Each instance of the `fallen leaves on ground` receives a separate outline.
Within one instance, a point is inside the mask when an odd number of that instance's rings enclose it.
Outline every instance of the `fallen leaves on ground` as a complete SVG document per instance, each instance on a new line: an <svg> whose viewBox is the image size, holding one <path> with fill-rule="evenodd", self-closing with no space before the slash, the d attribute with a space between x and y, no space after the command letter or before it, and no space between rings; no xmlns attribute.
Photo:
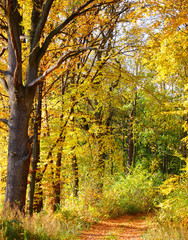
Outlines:
<svg viewBox="0 0 188 240"><path fill-rule="evenodd" d="M138 240L142 239L142 235L151 227L151 224L152 214L138 214L136 215L127 215L114 219L100 221L98 224L94 225L88 230L83 231L79 239L82 240L103 240L101 239L110 240L120 240L133 239Z"/></svg>

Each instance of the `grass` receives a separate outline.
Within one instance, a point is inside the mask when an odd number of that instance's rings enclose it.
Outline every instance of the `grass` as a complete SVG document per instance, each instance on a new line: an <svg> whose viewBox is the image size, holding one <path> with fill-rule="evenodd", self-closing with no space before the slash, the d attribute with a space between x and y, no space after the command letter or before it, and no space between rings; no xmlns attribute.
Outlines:
<svg viewBox="0 0 188 240"><path fill-rule="evenodd" d="M141 169L137 168L132 173L127 176L118 175L111 178L105 179L105 187L102 195L97 195L95 191L87 189L81 190L79 199L75 199L71 197L65 199L63 205L55 213L48 209L39 213L34 213L32 217L16 212L18 211L8 210L0 215L0 240L65 240L78 239L78 233L85 228L89 228L91 224L102 218L108 218L117 217L127 213L135 214L139 212L144 212L153 211L156 206L160 206L160 211L158 211L155 227L147 232L143 238L149 240L183 240L187 239L188 233L186 226L188 219L188 212L187 207L188 195L186 182L181 180L181 184L169 180L162 185L158 191L156 182L160 182L160 176L154 176ZM112 233L106 239L115 239ZM173 181L179 181L174 178ZM160 193L161 190L164 194Z"/></svg>
<svg viewBox="0 0 188 240"><path fill-rule="evenodd" d="M165 224L161 224L157 222L155 222L155 226L147 232L147 233L143 235L143 239L148 240L187 240L188 238L188 229L184 226L177 224L177 223L169 225Z"/></svg>
<svg viewBox="0 0 188 240"><path fill-rule="evenodd" d="M85 190L80 193L80 199L68 198L64 201L63 205L55 214L50 210L43 211L40 213L36 213L31 217L27 215L18 214L17 211L7 210L5 214L1 214L0 221L0 239L5 240L30 240L34 239L39 240L56 240L75 239L79 232L84 228L90 227L91 223L96 222L103 217L115 217L123 214L127 212L130 213L135 213L153 208L154 190L152 180L149 179L147 175L140 170L138 170L126 177L112 178L107 180L106 185L111 186L105 188L103 194L99 196L93 191ZM109 236L111 240L115 236Z"/></svg>
<svg viewBox="0 0 188 240"><path fill-rule="evenodd" d="M85 227L86 227L85 222L83 222L78 218L72 215L68 217L67 212L66 214L58 212L59 213L54 213L50 210L47 212L43 212L36 214L36 213L31 217L27 215L23 216L22 214L18 214L17 212L12 210L8 210L6 214L1 213L0 222L0 239L3 240L56 240L75 239L79 231Z"/></svg>

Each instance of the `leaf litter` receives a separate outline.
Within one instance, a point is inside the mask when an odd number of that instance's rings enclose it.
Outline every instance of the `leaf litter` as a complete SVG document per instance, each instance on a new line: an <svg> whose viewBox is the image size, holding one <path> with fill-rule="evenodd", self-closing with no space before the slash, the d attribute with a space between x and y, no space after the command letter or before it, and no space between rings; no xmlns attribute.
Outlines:
<svg viewBox="0 0 188 240"><path fill-rule="evenodd" d="M141 240L143 235L147 230L151 228L152 224L152 214L144 214L138 213L140 214L132 215L126 215L113 219L103 220L98 223L94 225L88 230L83 231L78 239L81 240L124 240L128 239L137 240Z"/></svg>

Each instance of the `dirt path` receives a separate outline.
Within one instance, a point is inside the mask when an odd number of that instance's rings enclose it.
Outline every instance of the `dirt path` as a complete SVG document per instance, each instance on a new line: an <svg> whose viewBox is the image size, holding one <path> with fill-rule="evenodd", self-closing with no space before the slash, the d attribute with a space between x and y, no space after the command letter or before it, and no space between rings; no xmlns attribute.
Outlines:
<svg viewBox="0 0 188 240"><path fill-rule="evenodd" d="M80 237L79 239L82 240L121 240L132 239L137 240L141 240L142 238L141 237L146 230L151 226L151 223L152 215L136 214L138 215L127 215L114 219L113 219L102 221L95 225L89 230L84 231Z"/></svg>

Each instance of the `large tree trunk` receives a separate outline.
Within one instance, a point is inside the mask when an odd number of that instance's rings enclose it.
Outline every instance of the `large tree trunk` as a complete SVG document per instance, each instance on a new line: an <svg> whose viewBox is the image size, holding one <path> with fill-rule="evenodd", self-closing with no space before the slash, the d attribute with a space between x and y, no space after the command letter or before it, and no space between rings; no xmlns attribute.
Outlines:
<svg viewBox="0 0 188 240"><path fill-rule="evenodd" d="M9 140L8 155L7 180L6 191L5 202L9 201L11 208L14 204L18 205L20 210L23 210L25 203L27 184L27 180L29 169L31 150L31 146L28 134L28 126L30 110L26 104L25 99L15 97L13 101L11 101L11 113L9 121Z"/></svg>
<svg viewBox="0 0 188 240"><path fill-rule="evenodd" d="M35 90L32 87L28 92L28 89L23 86L22 81L21 51L21 45L19 41L19 37L18 32L20 32L19 27L19 15L16 9L16 1L14 1L15 6L12 6L10 13L12 17L9 23L11 25L12 23L12 28L8 34L8 63L7 76L8 91L10 102L10 117L8 122L9 130L8 160L7 173L7 181L6 188L5 203L9 203L11 207L17 205L20 211L24 210L26 195L27 184L27 180L29 169L30 160L31 152L31 145L28 133L29 116L32 108L32 104ZM11 21L15 21L15 29L14 27L14 23ZM15 34L14 38L10 36ZM17 48L17 51L14 49Z"/></svg>
<svg viewBox="0 0 188 240"><path fill-rule="evenodd" d="M27 180L29 169L30 160L31 152L31 145L28 133L29 116L31 111L34 94L35 91L33 87L29 90L23 86L22 75L22 52L21 48L20 35L22 34L21 21L21 17L18 10L19 6L17 0L13 0L11 1L5 1L6 14L8 25L7 36L8 34L8 68L5 74L7 82L7 90L9 95L10 105L10 117L8 122L9 130L8 158L7 175L6 191L5 198L5 203L9 203L11 207L17 206L19 210L23 211L24 210L26 195L27 184ZM37 72L37 68L32 69L33 77L36 77Z"/></svg>

